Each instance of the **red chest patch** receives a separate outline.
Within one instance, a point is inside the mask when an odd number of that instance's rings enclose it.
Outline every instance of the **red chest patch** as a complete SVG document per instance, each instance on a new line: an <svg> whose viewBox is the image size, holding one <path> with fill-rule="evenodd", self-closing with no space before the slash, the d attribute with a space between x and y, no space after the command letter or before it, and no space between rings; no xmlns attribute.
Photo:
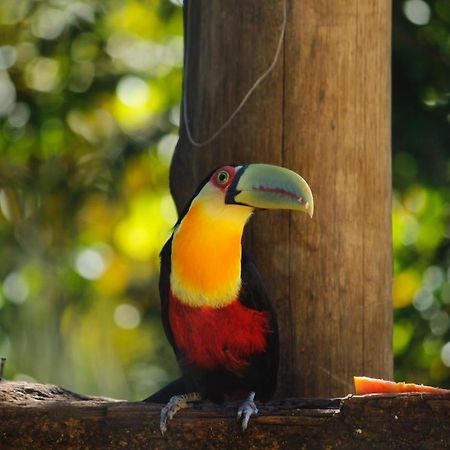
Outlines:
<svg viewBox="0 0 450 450"><path fill-rule="evenodd" d="M195 364L208 369L223 367L230 370L238 370L244 368L248 363L248 357L253 354L263 352L266 347L266 335L270 330L268 313L254 310L243 306L238 300L223 308L199 307L193 307L183 304L172 294L169 303L169 320L176 344L181 349L186 353L187 363Z"/></svg>

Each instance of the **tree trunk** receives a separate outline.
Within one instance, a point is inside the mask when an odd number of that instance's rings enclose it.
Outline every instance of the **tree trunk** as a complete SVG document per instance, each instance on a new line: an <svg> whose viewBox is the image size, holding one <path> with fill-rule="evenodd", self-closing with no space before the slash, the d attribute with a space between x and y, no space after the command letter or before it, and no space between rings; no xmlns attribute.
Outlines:
<svg viewBox="0 0 450 450"><path fill-rule="evenodd" d="M259 86L227 128L212 142L201 147L192 146L188 138L184 121L171 169L171 188L179 211L184 207L200 181L215 167L231 163L263 162L285 166L301 174L311 186L315 200L315 213L312 221L304 214L281 212L261 212L252 220L248 240L253 254L274 301L280 325L281 357L278 396L340 396L351 391L352 375L392 378L391 239L390 93L390 0L286 0L287 24L282 51L272 72ZM185 0L185 63L187 67L184 93L186 100L188 121L194 138L200 141L207 139L227 120L258 77L270 66L275 54L283 20L284 1L262 2L258 0L203 0L194 2Z"/></svg>

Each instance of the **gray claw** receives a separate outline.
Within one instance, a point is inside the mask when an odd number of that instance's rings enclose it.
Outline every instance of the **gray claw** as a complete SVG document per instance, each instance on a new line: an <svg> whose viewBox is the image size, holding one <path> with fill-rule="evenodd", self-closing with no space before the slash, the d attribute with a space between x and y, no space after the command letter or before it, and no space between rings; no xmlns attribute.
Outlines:
<svg viewBox="0 0 450 450"><path fill-rule="evenodd" d="M192 405L189 403L201 401L201 397L199 393L188 393L190 394L179 395L171 397L168 403L162 408L160 418L160 430L163 437L167 429L167 421L172 419L177 412L182 409L188 408Z"/></svg>
<svg viewBox="0 0 450 450"><path fill-rule="evenodd" d="M242 417L241 427L244 432L246 430L251 416L258 414L258 410L254 402L255 393L251 392L248 397L246 401L239 407L237 414L237 418L239 421Z"/></svg>

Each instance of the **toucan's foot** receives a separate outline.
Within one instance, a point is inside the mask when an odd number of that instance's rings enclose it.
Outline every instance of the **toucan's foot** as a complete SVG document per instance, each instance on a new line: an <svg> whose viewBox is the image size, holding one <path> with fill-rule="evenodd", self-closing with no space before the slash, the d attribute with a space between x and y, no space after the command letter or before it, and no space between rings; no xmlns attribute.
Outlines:
<svg viewBox="0 0 450 450"><path fill-rule="evenodd" d="M239 408L237 414L237 419L240 420L242 419L241 425L244 432L247 428L250 417L254 415L258 414L258 410L254 402L255 392L250 392L250 393L247 399Z"/></svg>
<svg viewBox="0 0 450 450"><path fill-rule="evenodd" d="M189 408L192 402L197 402L202 400L201 395L195 392L193 393L173 396L166 405L162 408L161 412L160 421L160 429L163 436L167 429L167 421L172 419L177 412L182 409Z"/></svg>

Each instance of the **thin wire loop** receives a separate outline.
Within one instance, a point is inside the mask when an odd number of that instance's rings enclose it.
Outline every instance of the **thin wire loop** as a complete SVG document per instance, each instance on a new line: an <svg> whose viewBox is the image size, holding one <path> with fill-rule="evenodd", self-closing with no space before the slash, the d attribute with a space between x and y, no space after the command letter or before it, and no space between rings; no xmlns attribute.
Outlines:
<svg viewBox="0 0 450 450"><path fill-rule="evenodd" d="M267 78L274 68L279 58L281 51L285 33L287 21L287 11L286 2L283 2L284 6L283 17L283 21L276 51L272 62L268 68L257 79L248 91L232 114L229 117L210 137L202 141L198 141L193 138L189 123L187 111L187 78L188 72L189 38L188 30L184 31L187 33L186 46L186 50L183 85L183 119L186 132L189 142L194 146L200 148L210 143L220 135L223 131L232 121L242 108L253 93L266 78ZM187 23L189 23L191 3L193 3L190 0L188 8L188 19Z"/></svg>

